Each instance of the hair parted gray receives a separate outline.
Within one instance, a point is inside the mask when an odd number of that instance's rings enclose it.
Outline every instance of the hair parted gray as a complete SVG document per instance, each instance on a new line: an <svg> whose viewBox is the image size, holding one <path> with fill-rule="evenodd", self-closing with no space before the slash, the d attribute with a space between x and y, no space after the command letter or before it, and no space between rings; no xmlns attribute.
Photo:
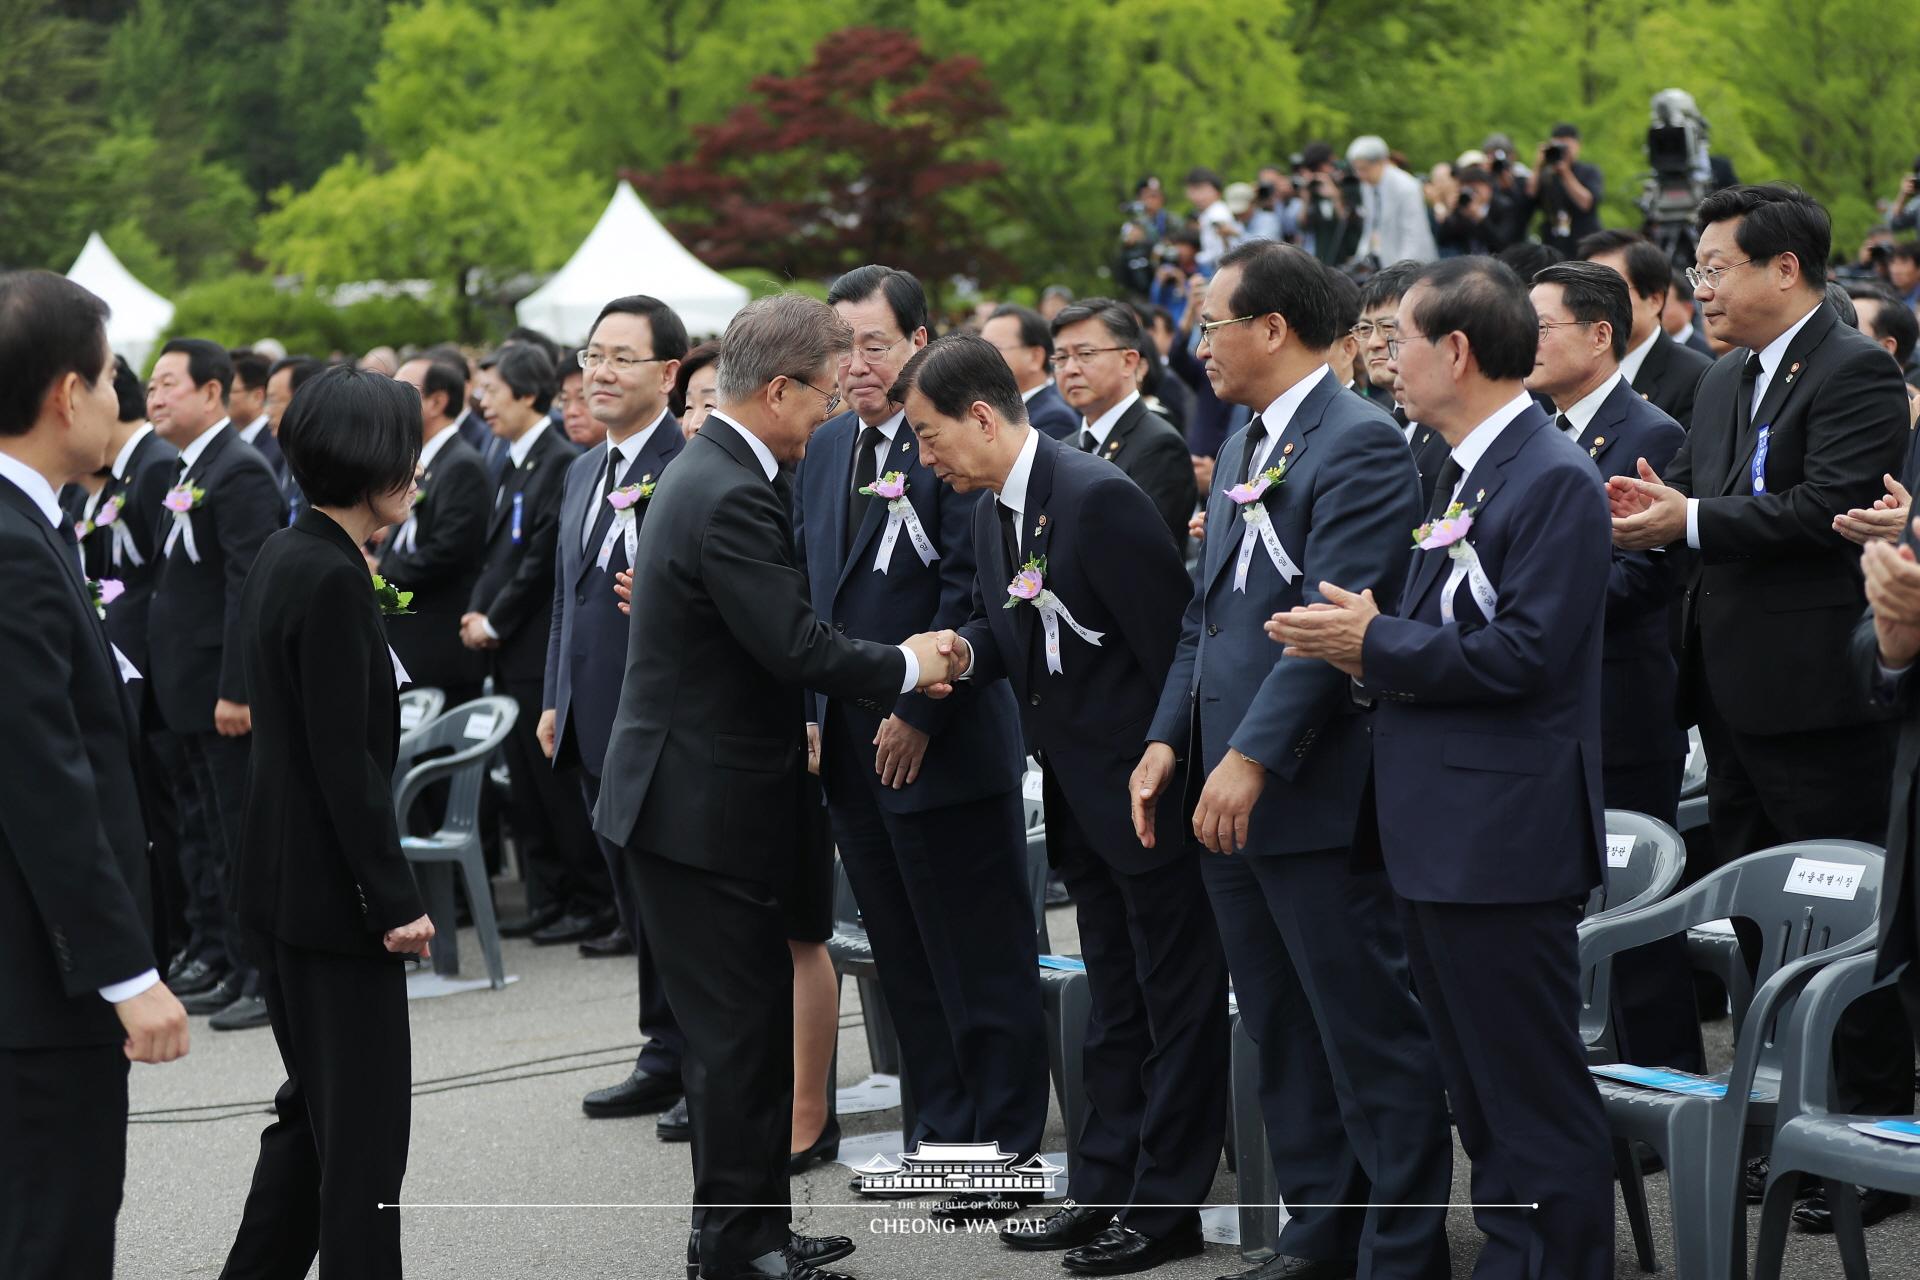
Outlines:
<svg viewBox="0 0 1920 1280"><path fill-rule="evenodd" d="M811 380L824 362L852 349L852 328L826 303L798 293L784 293L752 301L735 315L727 327L716 375L716 393L723 402L750 399L777 376Z"/></svg>

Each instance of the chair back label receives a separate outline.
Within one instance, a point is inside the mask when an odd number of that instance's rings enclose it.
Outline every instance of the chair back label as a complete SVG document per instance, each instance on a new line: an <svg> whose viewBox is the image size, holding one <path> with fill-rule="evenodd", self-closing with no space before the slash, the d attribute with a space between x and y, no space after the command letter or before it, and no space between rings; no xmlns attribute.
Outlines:
<svg viewBox="0 0 1920 1280"><path fill-rule="evenodd" d="M1607 866L1612 869L1631 866L1636 839L1633 835L1608 833L1606 839Z"/></svg>
<svg viewBox="0 0 1920 1280"><path fill-rule="evenodd" d="M1815 896L1850 901L1856 898L1864 870L1863 866L1800 857L1796 857L1791 865L1784 887L1785 891L1805 896Z"/></svg>
<svg viewBox="0 0 1920 1280"><path fill-rule="evenodd" d="M497 714L490 710L476 713L468 717L463 733L465 738L477 741L484 741L494 733L498 723Z"/></svg>

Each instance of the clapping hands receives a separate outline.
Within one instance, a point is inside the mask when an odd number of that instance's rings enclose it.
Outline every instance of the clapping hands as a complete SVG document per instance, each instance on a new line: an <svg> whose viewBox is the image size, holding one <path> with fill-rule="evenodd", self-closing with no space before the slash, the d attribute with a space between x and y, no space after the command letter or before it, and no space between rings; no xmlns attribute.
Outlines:
<svg viewBox="0 0 1920 1280"><path fill-rule="evenodd" d="M1876 500L1871 508L1857 508L1835 516L1833 520L1833 529L1850 541L1863 546L1872 541L1881 540L1897 543L1907 523L1912 502L1910 493L1889 473L1882 477L1886 490L1884 496Z"/></svg>

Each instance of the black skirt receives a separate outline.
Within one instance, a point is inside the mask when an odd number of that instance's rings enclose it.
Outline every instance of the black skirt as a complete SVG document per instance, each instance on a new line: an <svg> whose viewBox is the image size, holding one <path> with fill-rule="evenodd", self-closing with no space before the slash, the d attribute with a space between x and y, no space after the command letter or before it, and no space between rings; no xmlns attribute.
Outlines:
<svg viewBox="0 0 1920 1280"><path fill-rule="evenodd" d="M804 779L800 835L790 877L780 896L789 941L825 943L833 931L833 844L823 790L817 777L808 773Z"/></svg>

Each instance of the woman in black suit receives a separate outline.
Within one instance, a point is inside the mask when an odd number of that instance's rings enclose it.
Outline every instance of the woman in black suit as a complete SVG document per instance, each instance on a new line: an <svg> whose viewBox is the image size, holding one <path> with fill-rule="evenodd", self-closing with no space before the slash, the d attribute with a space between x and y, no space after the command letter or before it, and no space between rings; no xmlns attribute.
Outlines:
<svg viewBox="0 0 1920 1280"><path fill-rule="evenodd" d="M288 1078L274 1099L278 1119L264 1131L253 1183L223 1277L304 1278L317 1252L322 1280L401 1276L400 1231L397 1203L408 1152L411 1070L403 954L426 954L433 930L400 846L390 787L398 736L395 665L362 546L374 531L405 518L422 437L419 398L412 388L377 374L338 366L310 380L295 394L282 423L278 442L310 507L263 544L242 597L242 631L253 724L252 760L235 895L262 969L262 989Z"/></svg>

